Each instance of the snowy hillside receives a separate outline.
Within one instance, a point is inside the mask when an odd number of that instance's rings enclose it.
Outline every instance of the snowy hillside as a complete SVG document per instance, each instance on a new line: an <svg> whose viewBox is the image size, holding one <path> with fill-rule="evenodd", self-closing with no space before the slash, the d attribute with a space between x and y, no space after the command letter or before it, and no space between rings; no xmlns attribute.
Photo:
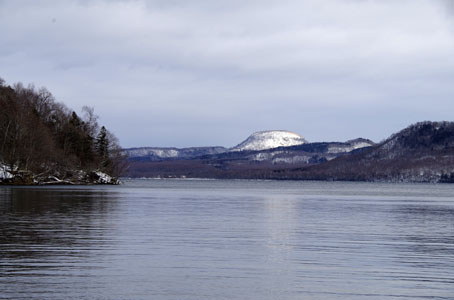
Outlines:
<svg viewBox="0 0 454 300"><path fill-rule="evenodd" d="M350 140L344 143L331 143L327 149L327 153L335 154L336 153L345 153L358 149L368 147L375 145L375 143L370 140L361 138L359 138L354 140Z"/></svg>
<svg viewBox="0 0 454 300"><path fill-rule="evenodd" d="M232 151L239 151L250 150L255 151L275 148L280 147L292 146L299 145L307 143L307 142L301 135L287 131L279 130L273 131L262 131L254 133L250 136L244 141L238 145L229 150Z"/></svg>
<svg viewBox="0 0 454 300"><path fill-rule="evenodd" d="M227 149L223 147L203 147L181 148L170 148L148 147L143 147L139 148L135 148L123 149L123 154L128 156L130 158L142 158L148 160L154 161L172 159L187 159L194 158L199 156L217 154L221 153L226 152Z"/></svg>

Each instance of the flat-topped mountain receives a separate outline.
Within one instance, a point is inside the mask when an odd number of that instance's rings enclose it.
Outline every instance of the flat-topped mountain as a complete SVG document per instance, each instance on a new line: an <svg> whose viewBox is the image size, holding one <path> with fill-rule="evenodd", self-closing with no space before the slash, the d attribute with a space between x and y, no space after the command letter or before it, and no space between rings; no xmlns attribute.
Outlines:
<svg viewBox="0 0 454 300"><path fill-rule="evenodd" d="M251 135L244 141L238 145L230 149L232 151L256 151L275 148L281 147L285 147L304 144L308 142L300 135L292 132L281 130L274 130L272 131L262 131L256 132Z"/></svg>

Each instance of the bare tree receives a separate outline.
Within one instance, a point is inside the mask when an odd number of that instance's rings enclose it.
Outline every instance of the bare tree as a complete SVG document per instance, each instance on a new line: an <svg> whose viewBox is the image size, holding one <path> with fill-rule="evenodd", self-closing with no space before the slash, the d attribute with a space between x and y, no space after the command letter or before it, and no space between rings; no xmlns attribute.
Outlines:
<svg viewBox="0 0 454 300"><path fill-rule="evenodd" d="M94 113L94 107L84 106L82 108L82 116L83 116L82 120L84 121L88 128L88 132L92 137L96 136L97 133L99 129L99 125L98 122L99 116Z"/></svg>

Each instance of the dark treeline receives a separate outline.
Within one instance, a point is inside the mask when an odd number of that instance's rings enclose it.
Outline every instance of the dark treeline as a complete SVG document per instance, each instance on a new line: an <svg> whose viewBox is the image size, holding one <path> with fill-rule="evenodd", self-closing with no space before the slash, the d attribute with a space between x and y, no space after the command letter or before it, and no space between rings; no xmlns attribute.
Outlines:
<svg viewBox="0 0 454 300"><path fill-rule="evenodd" d="M55 100L52 94L45 88L37 89L32 85L25 87L20 82L8 87L0 77L0 161L14 169L20 169L29 171L35 174L58 176L65 178L73 176L79 170L89 171L98 170L113 176L119 176L123 167L123 160L117 138L103 126L99 127L93 108L84 107L81 116Z"/></svg>

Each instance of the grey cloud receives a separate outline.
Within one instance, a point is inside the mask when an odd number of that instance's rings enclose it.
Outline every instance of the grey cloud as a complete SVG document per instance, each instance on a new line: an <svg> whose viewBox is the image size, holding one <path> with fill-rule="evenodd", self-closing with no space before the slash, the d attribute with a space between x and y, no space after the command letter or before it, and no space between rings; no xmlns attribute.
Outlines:
<svg viewBox="0 0 454 300"><path fill-rule="evenodd" d="M0 0L0 27L4 29L0 51L0 76L9 82L22 81L47 86L58 99L77 109L86 104L94 106L108 127L117 133L124 146L153 145L157 146L216 145L233 146L254 130L287 129L306 135L310 140L349 139L360 135L378 140L412 122L427 119L448 119L454 105L449 102L453 95L454 62L451 58L454 51L453 33L440 7L450 8L452 1L436 2L430 0L374 1L347 0L307 1L290 0L282 1L210 1L206 0L184 1L14 1Z"/></svg>
<svg viewBox="0 0 454 300"><path fill-rule="evenodd" d="M454 1L452 0L441 0L445 8L447 13L451 15L451 16L454 15Z"/></svg>

